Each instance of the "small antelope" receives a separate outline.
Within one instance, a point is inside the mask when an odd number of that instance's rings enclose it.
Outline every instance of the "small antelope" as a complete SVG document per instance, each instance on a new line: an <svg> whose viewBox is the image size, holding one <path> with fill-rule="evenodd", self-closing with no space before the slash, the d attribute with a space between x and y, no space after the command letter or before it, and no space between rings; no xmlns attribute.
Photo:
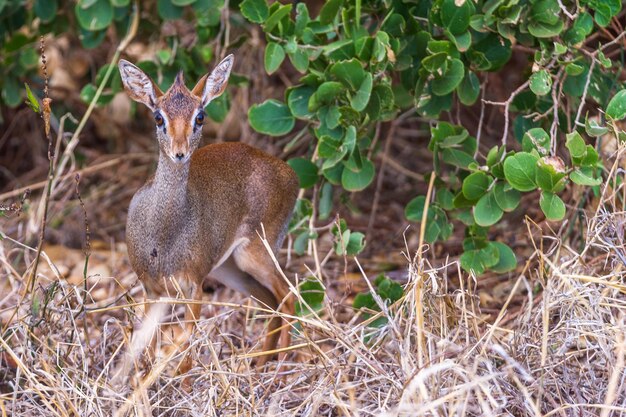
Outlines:
<svg viewBox="0 0 626 417"><path fill-rule="evenodd" d="M172 86L164 94L141 69L125 60L120 60L119 67L124 87L132 99L145 105L153 112L159 149L158 165L154 176L134 195L129 208L127 224L127 243L130 262L145 288L149 300L181 291L187 299L201 301L204 280L208 277L257 300L270 308L294 315L294 302L288 297L289 285L277 271L259 235L262 229L273 251L277 251L283 242L299 188L297 175L285 162L243 143L226 143L212 144L196 150L200 142L206 105L225 91L234 60L230 54L209 74L202 77L191 91L186 88L180 72ZM280 335L282 348L289 345L289 326L285 325L279 333L282 318L275 316L270 320L263 346L264 352L275 349ZM187 332L192 332L200 312L200 302L186 305L185 319L188 324ZM177 370L184 374L192 365L188 354ZM269 355L259 358L258 365L267 362Z"/></svg>

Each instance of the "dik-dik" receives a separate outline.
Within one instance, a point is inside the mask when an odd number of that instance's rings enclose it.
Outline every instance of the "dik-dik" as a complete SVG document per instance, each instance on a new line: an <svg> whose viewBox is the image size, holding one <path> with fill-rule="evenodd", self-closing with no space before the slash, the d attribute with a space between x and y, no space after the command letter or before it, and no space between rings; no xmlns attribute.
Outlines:
<svg viewBox="0 0 626 417"><path fill-rule="evenodd" d="M209 74L202 77L191 91L186 88L181 72L167 92L163 93L143 71L126 60L120 60L119 67L124 87L132 99L146 105L153 113L159 150L158 166L154 175L134 196L129 207L127 226L127 243L130 263L145 287L148 300L182 292L186 299L201 301L204 280L210 277L248 296L253 297L264 305L289 315L294 315L294 304L289 296L289 284L278 272L260 237L264 233L273 251L277 251L283 242L299 188L297 175L285 162L243 143L225 143L213 144L197 149L201 139L206 105L224 92L235 59L230 54ZM268 333L263 344L263 351L275 350L280 335L282 348L289 345L289 325L285 324L279 332L282 321L278 315L269 320ZM201 303L191 303L186 306L185 319L192 331L200 312ZM182 374L190 369L191 363L188 354L177 370ZM265 363L269 355L259 358L258 364Z"/></svg>

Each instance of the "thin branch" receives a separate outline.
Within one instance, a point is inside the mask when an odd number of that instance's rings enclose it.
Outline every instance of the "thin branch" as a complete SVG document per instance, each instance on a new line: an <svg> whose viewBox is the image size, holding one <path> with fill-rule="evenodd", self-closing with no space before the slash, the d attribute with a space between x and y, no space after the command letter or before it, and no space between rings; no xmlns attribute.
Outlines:
<svg viewBox="0 0 626 417"><path fill-rule="evenodd" d="M608 48L616 44L622 40L626 35L626 31L621 33L611 41L601 47L597 49L593 52L589 52L582 48L578 50L587 55L592 61L590 65L585 85L574 123L574 126L583 126L579 122L580 117L582 113L582 110L585 104L589 86L590 82L593 72L595 66L598 61L597 56L600 52L604 52Z"/></svg>
<svg viewBox="0 0 626 417"><path fill-rule="evenodd" d="M551 95L553 102L553 119L550 131L551 145L551 154L552 156L556 155L557 141L557 135L559 123L558 112L559 103L558 98L560 97L557 91L557 87L562 84L560 81L564 71L564 67L561 67L556 76L556 79L552 87Z"/></svg>
<svg viewBox="0 0 626 417"><path fill-rule="evenodd" d="M474 159L476 159L479 151L481 135L484 122L485 100L485 96L486 88L488 81L488 76L485 76L485 80L481 86L481 102L480 115L477 132L476 137L476 150L474 154Z"/></svg>
<svg viewBox="0 0 626 417"><path fill-rule="evenodd" d="M582 95L580 104L577 111L576 117L574 122L574 126L578 126L581 113L585 104L589 86L592 74L597 61L594 54L592 58L592 62L590 66L589 71Z"/></svg>
<svg viewBox="0 0 626 417"><path fill-rule="evenodd" d="M578 14L578 12L577 12L573 14L570 13L563 4L561 0L557 0L559 5L559 6L564 14L571 20L575 20L577 18ZM578 10L578 6L577 5L576 10Z"/></svg>
<svg viewBox="0 0 626 417"><path fill-rule="evenodd" d="M506 149L507 139L508 135L509 115L509 109L510 105L516 96L519 94L529 86L529 80L527 80L514 91L511 94L507 100L503 102L495 102L486 100L482 100L484 103L493 105L504 106L504 130L503 135L501 141L502 147ZM507 152L503 152L502 158L503 160Z"/></svg>

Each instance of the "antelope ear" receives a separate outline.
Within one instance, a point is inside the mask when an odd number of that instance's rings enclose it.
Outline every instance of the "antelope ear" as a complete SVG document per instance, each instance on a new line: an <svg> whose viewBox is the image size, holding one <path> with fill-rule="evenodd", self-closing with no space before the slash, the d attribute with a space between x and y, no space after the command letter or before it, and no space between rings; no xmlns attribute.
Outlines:
<svg viewBox="0 0 626 417"><path fill-rule="evenodd" d="M144 104L153 111L156 111L157 98L163 95L162 91L159 89L149 76L136 66L129 62L123 59L120 59L118 66L125 89L131 98L136 101Z"/></svg>
<svg viewBox="0 0 626 417"><path fill-rule="evenodd" d="M203 108L207 105L214 99L220 96L226 89L234 60L234 56L231 54L222 60L214 69L210 74L207 74L201 78L191 92L201 100L201 107Z"/></svg>

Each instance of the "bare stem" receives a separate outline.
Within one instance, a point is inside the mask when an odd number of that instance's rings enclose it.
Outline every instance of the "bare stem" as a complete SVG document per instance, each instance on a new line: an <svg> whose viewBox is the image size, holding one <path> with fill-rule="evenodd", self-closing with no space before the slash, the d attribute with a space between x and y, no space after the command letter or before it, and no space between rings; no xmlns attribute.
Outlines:
<svg viewBox="0 0 626 417"><path fill-rule="evenodd" d="M42 65L42 69L44 81L44 93L42 110L40 114L44 121L45 131L45 136L48 143L48 158L49 162L48 177L44 198L44 203L43 214L41 221L37 247L32 269L25 288L24 295L32 292L36 278L37 271L43 245L46 226L48 209L54 175L54 150L49 121L51 112L50 105L51 99L49 98L47 66L45 51L45 45L43 35L40 39L40 50Z"/></svg>

